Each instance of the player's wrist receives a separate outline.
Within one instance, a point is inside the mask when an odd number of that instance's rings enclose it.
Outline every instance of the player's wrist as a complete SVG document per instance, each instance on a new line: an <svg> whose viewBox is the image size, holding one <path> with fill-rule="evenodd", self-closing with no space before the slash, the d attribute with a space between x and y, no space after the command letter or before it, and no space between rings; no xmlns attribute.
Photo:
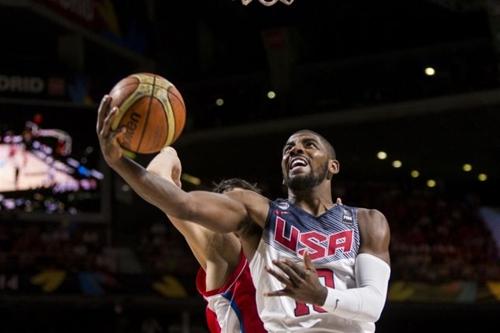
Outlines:
<svg viewBox="0 0 500 333"><path fill-rule="evenodd" d="M108 161L108 165L114 170L118 172L126 170L126 162L125 160L126 158L122 153L121 156L111 159Z"/></svg>
<svg viewBox="0 0 500 333"><path fill-rule="evenodd" d="M112 168L114 169L117 167L119 167L122 156L117 157L113 156L105 156L106 163Z"/></svg>

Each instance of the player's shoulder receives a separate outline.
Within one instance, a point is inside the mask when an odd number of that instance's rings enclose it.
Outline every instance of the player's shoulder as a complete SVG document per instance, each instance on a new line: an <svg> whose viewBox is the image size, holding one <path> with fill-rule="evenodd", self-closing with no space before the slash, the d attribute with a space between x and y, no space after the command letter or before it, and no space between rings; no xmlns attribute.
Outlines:
<svg viewBox="0 0 500 333"><path fill-rule="evenodd" d="M390 262L389 255L390 233L389 225L386 218L383 213L376 209L358 208L358 223L361 243L360 252L369 253L374 254L388 263Z"/></svg>
<svg viewBox="0 0 500 333"><path fill-rule="evenodd" d="M268 198L256 192L249 190L245 190L236 190L228 192L225 195L239 202L244 205L246 210L248 214L249 220L257 223L261 227L263 227L268 213L270 201Z"/></svg>
<svg viewBox="0 0 500 333"><path fill-rule="evenodd" d="M387 222L387 220L384 214L380 211L376 209L360 207L356 207L358 218L358 219L362 219L365 221L373 222L374 223L378 223Z"/></svg>
<svg viewBox="0 0 500 333"><path fill-rule="evenodd" d="M361 230L373 235L379 235L382 237L389 232L389 225L387 219L384 214L380 211L376 209L364 208L361 207L356 209L357 211L357 218L359 226Z"/></svg>
<svg viewBox="0 0 500 333"><path fill-rule="evenodd" d="M244 204L249 206L252 205L257 205L261 204L266 206L269 204L270 200L266 197L261 194L251 190L241 189L230 191L225 193L227 196Z"/></svg>

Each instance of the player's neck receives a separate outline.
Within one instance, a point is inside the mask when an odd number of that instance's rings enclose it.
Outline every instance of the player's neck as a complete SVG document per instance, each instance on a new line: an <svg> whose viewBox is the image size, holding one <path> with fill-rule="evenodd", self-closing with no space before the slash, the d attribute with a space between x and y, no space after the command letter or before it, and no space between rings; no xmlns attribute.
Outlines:
<svg viewBox="0 0 500 333"><path fill-rule="evenodd" d="M311 214L317 216L322 214L334 206L330 190L326 191L320 187L316 187L305 191L293 191L289 189L288 194L288 201L290 202Z"/></svg>

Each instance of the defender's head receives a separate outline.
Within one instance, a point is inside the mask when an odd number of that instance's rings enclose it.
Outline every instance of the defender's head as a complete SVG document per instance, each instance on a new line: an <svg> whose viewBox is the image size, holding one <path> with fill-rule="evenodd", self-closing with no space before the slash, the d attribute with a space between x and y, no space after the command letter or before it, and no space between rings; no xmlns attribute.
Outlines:
<svg viewBox="0 0 500 333"><path fill-rule="evenodd" d="M333 176L339 172L339 163L336 159L336 154L332 145L321 135L313 131L305 129L296 132L289 137L282 151L282 172L285 185L291 190L300 191L306 190L314 187L325 181L329 181Z"/></svg>
<svg viewBox="0 0 500 333"><path fill-rule="evenodd" d="M226 179L219 182L214 185L213 192L220 193L230 192L231 191L241 189L246 190L250 190L259 193L261 192L259 188L258 188L256 184L252 184L245 180L238 178L229 178L231 179Z"/></svg>

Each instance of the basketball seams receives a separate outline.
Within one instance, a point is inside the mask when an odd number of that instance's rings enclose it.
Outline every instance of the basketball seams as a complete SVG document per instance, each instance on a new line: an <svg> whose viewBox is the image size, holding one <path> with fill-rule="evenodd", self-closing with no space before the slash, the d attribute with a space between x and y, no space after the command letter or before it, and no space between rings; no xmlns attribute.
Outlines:
<svg viewBox="0 0 500 333"><path fill-rule="evenodd" d="M185 120L183 120L182 125L178 128L177 120L178 116L176 112L176 109L171 101L171 97L175 97L175 98L179 103L183 110L185 110L184 102L178 91L172 83L163 77L157 76L157 80L156 84L158 88L166 91L166 100L157 97L160 102L165 108L166 117L168 129L167 138L163 146L169 145L178 138L185 124ZM155 98L156 96L156 90L155 92Z"/></svg>
<svg viewBox="0 0 500 333"><path fill-rule="evenodd" d="M128 108L135 103L137 99L142 96L134 96L137 94L133 93L138 89L139 83L135 82L131 82L119 87L119 89L114 89L108 94L111 96L115 95L117 91L122 90L130 86L136 86L132 93L120 103L117 101L113 100L112 103L113 106L118 106L120 111L115 116L112 122L111 126L112 130L116 130L118 127L122 119L127 112Z"/></svg>
<svg viewBox="0 0 500 333"><path fill-rule="evenodd" d="M170 91L170 88L168 91L168 99L171 107L171 111L174 115L174 125L177 132L175 134L173 140L177 139L181 133L185 125L185 117L182 123L182 125L177 128L177 121L176 121L179 116L174 111L174 107L173 107L171 102L170 101L171 97L174 97L181 105L183 110L186 110L185 107L183 99L178 95L175 93ZM174 87L178 94L178 91L176 87L172 85L173 89Z"/></svg>
<svg viewBox="0 0 500 333"><path fill-rule="evenodd" d="M150 94L151 95L147 96L149 98L148 103L146 114L145 113L144 125L141 132L139 142L137 146L136 151L140 151L140 147L144 137L147 128L149 117L151 111L152 99L155 92L155 85L156 75L155 77L154 75L151 89Z"/></svg>
<svg viewBox="0 0 500 333"><path fill-rule="evenodd" d="M178 96L177 94L170 92L170 90L168 90L169 94L169 97L172 96L176 98L181 104L184 110L185 110L185 105L183 99Z"/></svg>
<svg viewBox="0 0 500 333"><path fill-rule="evenodd" d="M166 100L158 98L157 98L159 102L163 105L163 109L164 109L167 122L167 125L168 129L166 141L164 142L163 146L166 146L172 143L175 133L176 129L175 124L175 117L173 109L171 104L169 100L169 91L165 89L166 96Z"/></svg>
<svg viewBox="0 0 500 333"><path fill-rule="evenodd" d="M166 124L167 130L169 133L171 130L169 126L169 122L168 119L167 110L166 112L164 107L163 109L165 112L161 114L164 116L164 120ZM171 143L169 143L169 139L168 135L167 135L164 142L162 143L161 147L164 147ZM157 99L160 103L161 104L163 105L164 104L160 101L162 100Z"/></svg>

